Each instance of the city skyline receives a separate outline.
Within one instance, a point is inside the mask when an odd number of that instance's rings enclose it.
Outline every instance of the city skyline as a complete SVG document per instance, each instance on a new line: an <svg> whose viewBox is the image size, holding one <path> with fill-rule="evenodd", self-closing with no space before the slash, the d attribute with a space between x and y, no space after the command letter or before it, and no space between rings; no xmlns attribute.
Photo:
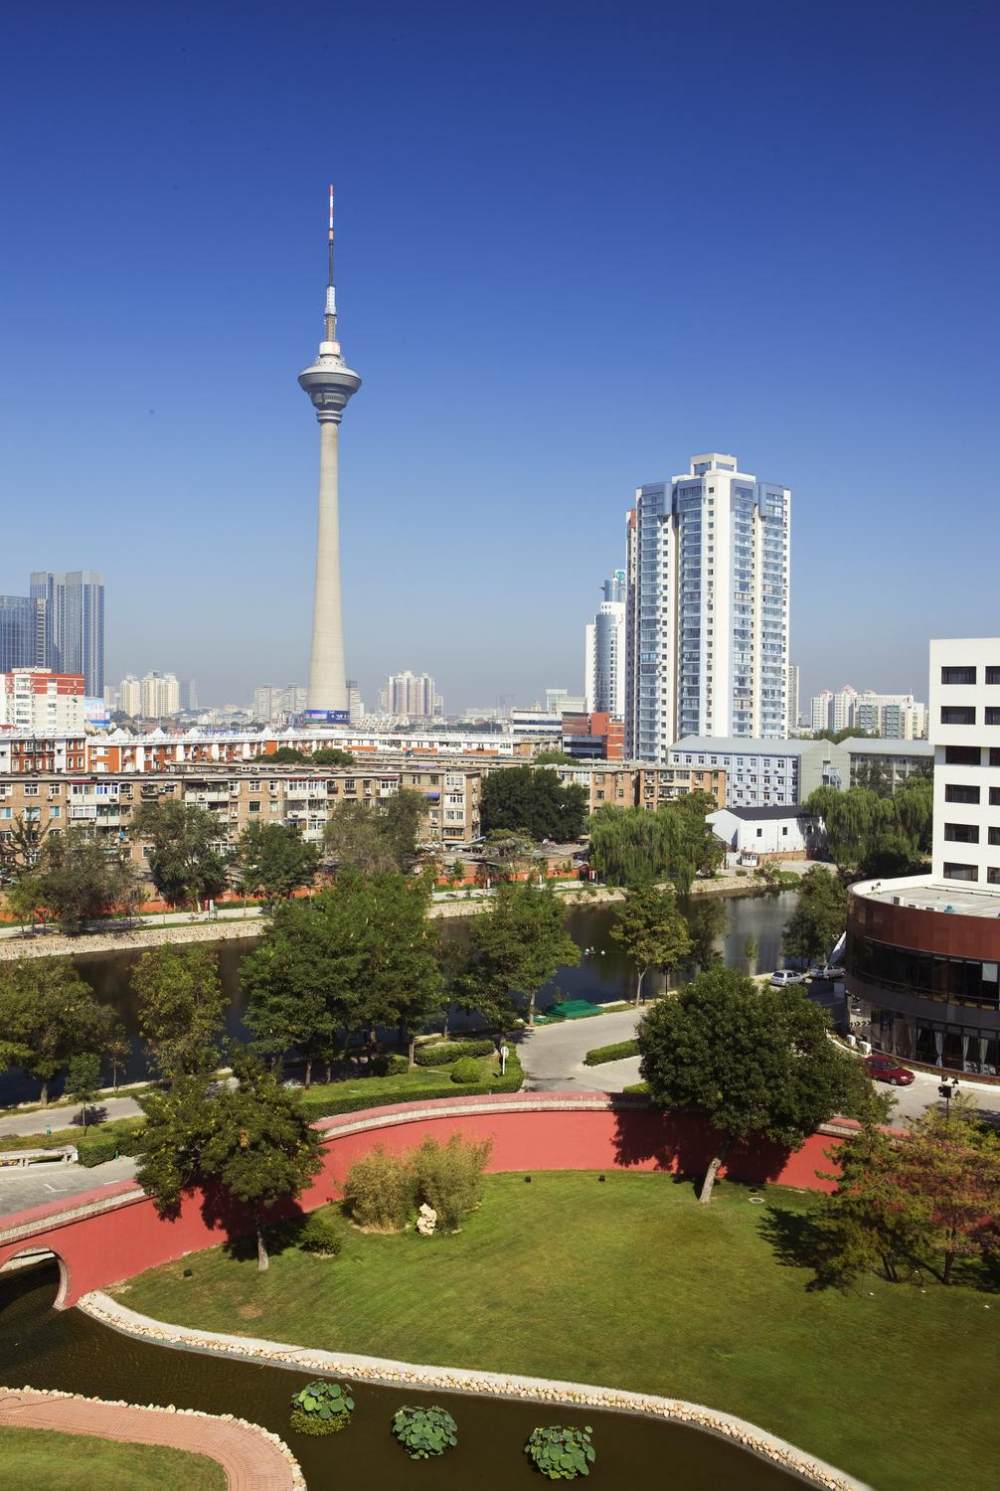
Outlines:
<svg viewBox="0 0 1000 1491"><path fill-rule="evenodd" d="M312 314L321 192L332 174L341 204L351 359L365 369L366 395L352 411L343 540L348 671L372 697L418 617L421 653L453 707L582 686L579 630L593 610L590 577L621 567L620 518L636 486L669 479L691 449L728 449L797 492L790 640L806 698L831 678L862 674L873 688L921 691L927 636L992 631L989 545L966 544L992 503L989 478L963 481L955 452L988 447L992 284L986 234L962 246L943 226L976 191L976 168L995 127L985 106L986 20L971 13L907 17L907 49L893 45L894 19L849 7L833 15L777 5L767 27L737 6L667 20L651 5L613 21L586 10L574 21L570 67L560 18L515 7L514 27L430 5L417 23L404 8L338 19L339 106L365 124L342 146L321 129L303 138L294 106L328 65L290 19L249 18L237 37L204 21L145 18L142 34L112 18L66 15L58 30L18 15L9 38L21 61L6 104L18 114L45 78L59 104L1 168L11 212L10 273L0 294L7 333L5 519L0 591L18 595L31 568L91 566L105 573L109 598L108 678L145 670L157 655L199 678L208 701L247 698L260 678L306 676L316 468L293 381ZM89 371L57 425L38 394L65 317L50 289L65 214L74 218L74 337ZM653 79L685 76L709 57L719 85L714 115L681 121ZM241 440L218 414L217 378L230 356L235 304L253 308L239 342ZM741 237L736 255L678 220L695 208L775 225ZM114 147L139 99L128 79L140 76L147 136L141 162ZM591 376L595 341L615 367L595 420ZM720 337L757 351L753 375L717 356ZM519 129L502 129L512 64L520 82ZM133 374L137 325L156 344L139 380ZM733 84L749 74L762 101L747 110ZM457 616L503 616L488 638ZM454 130L455 81L475 75ZM939 105L930 119L920 95L932 77ZM186 44L196 45L204 71L187 75ZM177 170L185 150L200 160L197 174ZM926 583L933 531L935 585ZM508 376L516 341L518 388ZM877 77L878 111L865 102Z"/></svg>

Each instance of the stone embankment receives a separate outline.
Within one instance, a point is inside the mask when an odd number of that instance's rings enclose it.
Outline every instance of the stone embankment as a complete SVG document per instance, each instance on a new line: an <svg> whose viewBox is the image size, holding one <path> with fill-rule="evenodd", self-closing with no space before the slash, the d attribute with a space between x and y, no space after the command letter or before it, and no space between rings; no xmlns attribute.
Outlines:
<svg viewBox="0 0 1000 1491"><path fill-rule="evenodd" d="M85 1435L122 1442L162 1446L210 1457L223 1467L229 1491L307 1491L302 1471L285 1442L262 1427L231 1415L212 1415L195 1410L156 1405L142 1406L26 1387L18 1389L0 1387L0 1425L11 1428L24 1427L74 1435Z"/></svg>
<svg viewBox="0 0 1000 1491"><path fill-rule="evenodd" d="M303 1372L345 1377L351 1380L429 1391L475 1394L489 1397L643 1415L695 1427L725 1439L796 1476L803 1484L824 1491L872 1491L863 1483L745 1420L686 1401L592 1385L460 1368L422 1365L349 1353L336 1353L247 1337L198 1330L158 1321L131 1310L105 1293L96 1290L78 1300L78 1308L105 1325L131 1337L169 1347Z"/></svg>

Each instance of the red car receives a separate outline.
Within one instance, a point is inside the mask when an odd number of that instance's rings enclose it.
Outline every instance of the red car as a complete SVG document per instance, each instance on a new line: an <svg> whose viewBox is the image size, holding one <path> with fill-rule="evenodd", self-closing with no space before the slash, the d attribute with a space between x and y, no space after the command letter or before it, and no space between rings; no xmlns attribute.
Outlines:
<svg viewBox="0 0 1000 1491"><path fill-rule="evenodd" d="M864 1064L866 1072L872 1079L885 1082L892 1085L907 1086L914 1082L914 1074L909 1069L896 1065L888 1058L883 1056L871 1056L866 1058Z"/></svg>

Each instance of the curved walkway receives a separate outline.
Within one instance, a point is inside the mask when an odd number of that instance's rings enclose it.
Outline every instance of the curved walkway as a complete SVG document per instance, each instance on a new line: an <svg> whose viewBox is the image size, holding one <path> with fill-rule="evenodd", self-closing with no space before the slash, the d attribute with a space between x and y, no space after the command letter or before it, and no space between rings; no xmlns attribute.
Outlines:
<svg viewBox="0 0 1000 1491"><path fill-rule="evenodd" d="M141 1407L65 1394L25 1388L0 1390L0 1425L94 1436L122 1442L164 1446L205 1456L222 1465L230 1491L305 1491L305 1483L296 1461L281 1441L262 1428L235 1419L170 1408Z"/></svg>
<svg viewBox="0 0 1000 1491"><path fill-rule="evenodd" d="M425 1391L431 1390L636 1414L689 1425L734 1442L763 1459L777 1465L817 1491L872 1491L866 1484L763 1429L736 1416L687 1401L609 1387L491 1371L421 1364L344 1352L334 1352L256 1338L195 1329L142 1315L101 1291L95 1291L79 1299L76 1307L97 1321L129 1337L167 1347L298 1371L343 1377L353 1380Z"/></svg>

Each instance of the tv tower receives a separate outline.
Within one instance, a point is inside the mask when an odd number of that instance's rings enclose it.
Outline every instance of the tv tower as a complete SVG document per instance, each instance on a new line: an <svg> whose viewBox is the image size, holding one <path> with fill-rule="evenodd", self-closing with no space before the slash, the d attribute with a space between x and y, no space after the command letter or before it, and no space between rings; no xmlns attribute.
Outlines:
<svg viewBox="0 0 1000 1491"><path fill-rule="evenodd" d="M344 408L361 384L361 377L344 363L336 336L336 305L334 283L334 191L329 187L328 280L326 295L324 339L320 344L317 360L299 375L298 382L311 399L320 427L320 468L313 624L306 714L328 723L349 723L343 636L340 566L338 474L339 458L339 428Z"/></svg>

